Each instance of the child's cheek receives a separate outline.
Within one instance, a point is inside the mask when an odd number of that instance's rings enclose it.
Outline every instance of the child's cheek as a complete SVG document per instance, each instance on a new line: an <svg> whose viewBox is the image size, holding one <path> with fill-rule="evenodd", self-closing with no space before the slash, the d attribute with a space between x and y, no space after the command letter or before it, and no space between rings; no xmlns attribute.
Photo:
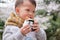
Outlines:
<svg viewBox="0 0 60 40"><path fill-rule="evenodd" d="M28 19L28 14L23 14L23 17L25 20Z"/></svg>

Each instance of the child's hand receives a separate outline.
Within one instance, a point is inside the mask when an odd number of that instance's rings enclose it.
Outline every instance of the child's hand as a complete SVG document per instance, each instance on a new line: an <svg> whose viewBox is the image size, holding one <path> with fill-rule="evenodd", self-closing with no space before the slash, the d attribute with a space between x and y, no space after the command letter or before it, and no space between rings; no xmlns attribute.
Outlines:
<svg viewBox="0 0 60 40"><path fill-rule="evenodd" d="M25 26L21 28L21 32L24 36L25 35L31 31L30 27L28 26L30 25L25 25Z"/></svg>
<svg viewBox="0 0 60 40"><path fill-rule="evenodd" d="M34 31L37 32L40 30L38 22L35 20L34 19L33 29L37 29Z"/></svg>

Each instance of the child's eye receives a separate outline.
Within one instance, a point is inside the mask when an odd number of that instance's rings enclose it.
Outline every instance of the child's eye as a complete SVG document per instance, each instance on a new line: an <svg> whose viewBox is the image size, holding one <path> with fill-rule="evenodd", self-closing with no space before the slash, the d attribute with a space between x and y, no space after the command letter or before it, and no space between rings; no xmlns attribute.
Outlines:
<svg viewBox="0 0 60 40"><path fill-rule="evenodd" d="M26 11L31 11L28 9L26 9Z"/></svg>
<svg viewBox="0 0 60 40"><path fill-rule="evenodd" d="M32 12L35 13L35 11Z"/></svg>

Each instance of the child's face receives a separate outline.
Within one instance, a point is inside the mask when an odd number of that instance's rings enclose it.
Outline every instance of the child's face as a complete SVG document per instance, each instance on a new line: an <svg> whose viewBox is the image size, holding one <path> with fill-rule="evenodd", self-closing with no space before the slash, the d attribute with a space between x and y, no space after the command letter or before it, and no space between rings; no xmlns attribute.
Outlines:
<svg viewBox="0 0 60 40"><path fill-rule="evenodd" d="M16 7L16 12L19 17L25 20L28 18L26 17L33 19L35 14L34 11L35 13L35 7L32 3L27 0L26 2L26 0L22 3L24 4L22 4L18 7Z"/></svg>

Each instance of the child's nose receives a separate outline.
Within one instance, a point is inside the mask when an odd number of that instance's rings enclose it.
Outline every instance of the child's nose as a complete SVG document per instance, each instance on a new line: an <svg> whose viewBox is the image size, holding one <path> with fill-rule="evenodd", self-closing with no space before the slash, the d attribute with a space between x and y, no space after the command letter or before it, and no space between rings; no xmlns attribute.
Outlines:
<svg viewBox="0 0 60 40"><path fill-rule="evenodd" d="M33 18L34 13L33 15L33 13L29 13L29 17L32 18Z"/></svg>
<svg viewBox="0 0 60 40"><path fill-rule="evenodd" d="M29 12L29 15L33 15L34 13L33 12Z"/></svg>
<svg viewBox="0 0 60 40"><path fill-rule="evenodd" d="M29 15L32 15L32 13L29 13Z"/></svg>

